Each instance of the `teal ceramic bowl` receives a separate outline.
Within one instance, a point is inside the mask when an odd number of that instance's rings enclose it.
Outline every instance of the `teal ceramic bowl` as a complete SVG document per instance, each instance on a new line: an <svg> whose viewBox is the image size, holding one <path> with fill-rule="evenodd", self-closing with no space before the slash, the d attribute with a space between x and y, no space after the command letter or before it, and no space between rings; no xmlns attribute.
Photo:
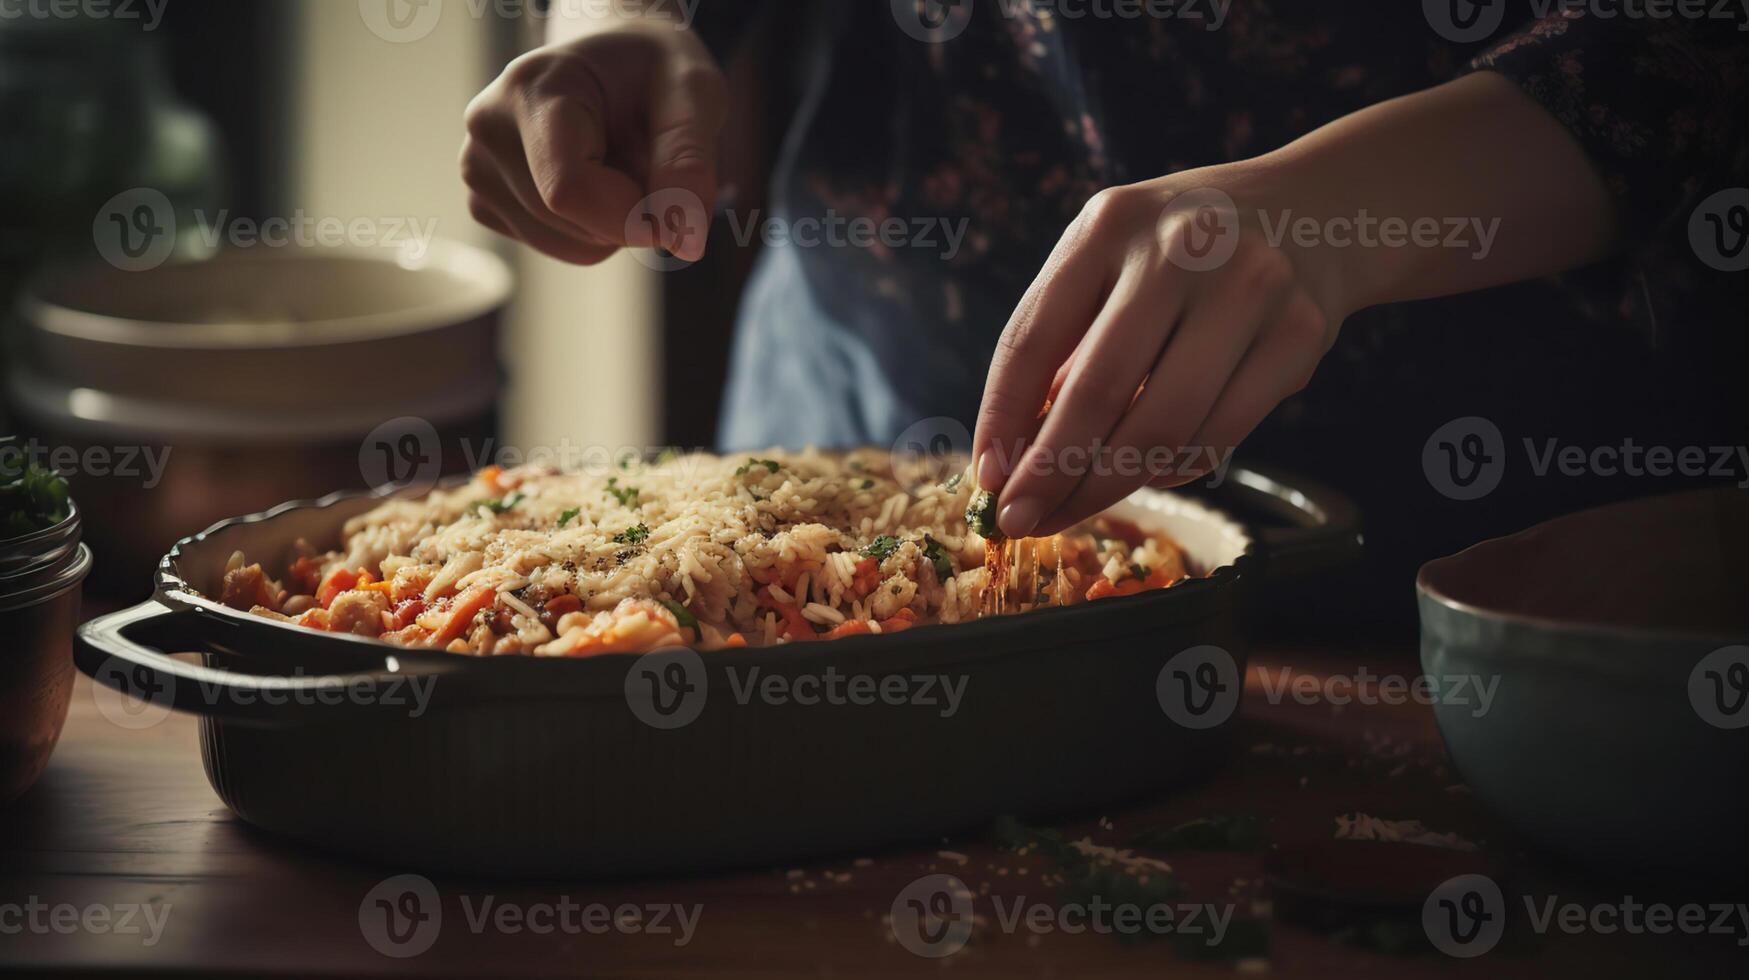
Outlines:
<svg viewBox="0 0 1749 980"><path fill-rule="evenodd" d="M1714 877L1739 876L1749 862L1749 696L1749 492L1726 488L1662 496L1579 512L1426 564L1418 575L1422 670L1438 684L1465 677L1469 690L1492 689L1492 697L1434 704L1449 755L1475 794L1497 814L1544 848L1599 870Z"/></svg>

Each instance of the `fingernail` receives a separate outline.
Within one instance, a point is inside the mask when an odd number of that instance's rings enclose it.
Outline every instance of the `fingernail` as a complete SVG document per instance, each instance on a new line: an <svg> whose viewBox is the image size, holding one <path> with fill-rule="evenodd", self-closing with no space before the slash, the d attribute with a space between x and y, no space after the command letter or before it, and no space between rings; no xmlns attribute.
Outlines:
<svg viewBox="0 0 1749 980"><path fill-rule="evenodd" d="M998 526L1005 535L1011 538L1019 538L1027 536L1037 525L1039 520L1043 515L1043 504L1035 498L1023 497L1001 507L998 516Z"/></svg>
<svg viewBox="0 0 1749 980"><path fill-rule="evenodd" d="M978 484L981 489L993 492L1000 491L1004 477L997 454L987 450L980 454L976 462L974 470Z"/></svg>

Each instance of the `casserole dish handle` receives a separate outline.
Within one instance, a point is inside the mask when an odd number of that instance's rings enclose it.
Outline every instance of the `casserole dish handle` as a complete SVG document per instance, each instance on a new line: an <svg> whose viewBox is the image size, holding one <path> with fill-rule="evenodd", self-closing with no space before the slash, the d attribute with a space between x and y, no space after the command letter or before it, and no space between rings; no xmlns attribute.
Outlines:
<svg viewBox="0 0 1749 980"><path fill-rule="evenodd" d="M1345 496L1336 490L1299 477L1287 477L1262 468L1235 468L1230 478L1244 504L1280 519L1284 526L1263 527L1256 532L1265 574L1271 579L1290 578L1338 568L1356 560L1362 552L1363 538L1358 508Z"/></svg>
<svg viewBox="0 0 1749 980"><path fill-rule="evenodd" d="M73 658L83 673L139 703L126 709L137 717L149 717L148 712L173 709L254 724L351 721L367 715L423 713L439 687L434 680L449 670L445 665L409 657L392 657L394 668L343 674L265 675L225 670L172 657L160 650L207 650L208 644L197 613L170 609L153 599L89 621L77 630Z"/></svg>

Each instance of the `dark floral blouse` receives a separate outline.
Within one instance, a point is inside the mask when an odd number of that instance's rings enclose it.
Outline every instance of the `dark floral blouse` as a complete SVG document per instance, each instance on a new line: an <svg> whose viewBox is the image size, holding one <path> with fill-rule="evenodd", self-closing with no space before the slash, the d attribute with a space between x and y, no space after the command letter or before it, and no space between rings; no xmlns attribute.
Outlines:
<svg viewBox="0 0 1749 980"><path fill-rule="evenodd" d="M1675 310L1720 274L1695 260L1687 230L1695 203L1720 189L1749 184L1745 129L1749 39L1743 4L1674 5L1729 16L1697 19L1594 16L1598 12L1644 10L1644 4L1448 0L1316 3L1294 0L852 0L701 0L693 26L726 59L751 26L783 20L803 89L772 191L779 217L890 228L860 245L768 248L744 301L722 432L725 444L883 442L919 419L942 416L971 421L992 347L1012 307L1069 221L1100 188L1264 153L1351 111L1477 70L1494 70L1513 80L1573 132L1615 195L1625 233L1626 256L1560 286L1558 308L1639 326L1638 337L1656 343L1666 305ZM1402 325L1401 315L1359 317L1335 357L1366 364ZM1356 371L1382 371L1414 383L1408 362Z"/></svg>

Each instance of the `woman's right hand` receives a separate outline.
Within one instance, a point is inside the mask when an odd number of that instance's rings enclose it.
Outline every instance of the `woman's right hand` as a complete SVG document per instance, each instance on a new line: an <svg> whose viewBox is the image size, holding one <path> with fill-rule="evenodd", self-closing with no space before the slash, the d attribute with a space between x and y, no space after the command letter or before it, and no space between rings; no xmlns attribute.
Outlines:
<svg viewBox="0 0 1749 980"><path fill-rule="evenodd" d="M661 247L689 262L702 256L716 189L717 140L724 120L727 90L721 71L697 37L667 21L652 20L620 24L535 50L516 59L469 105L465 117L467 135L460 162L472 216L486 227L561 260L584 265L598 263L622 247Z"/></svg>

